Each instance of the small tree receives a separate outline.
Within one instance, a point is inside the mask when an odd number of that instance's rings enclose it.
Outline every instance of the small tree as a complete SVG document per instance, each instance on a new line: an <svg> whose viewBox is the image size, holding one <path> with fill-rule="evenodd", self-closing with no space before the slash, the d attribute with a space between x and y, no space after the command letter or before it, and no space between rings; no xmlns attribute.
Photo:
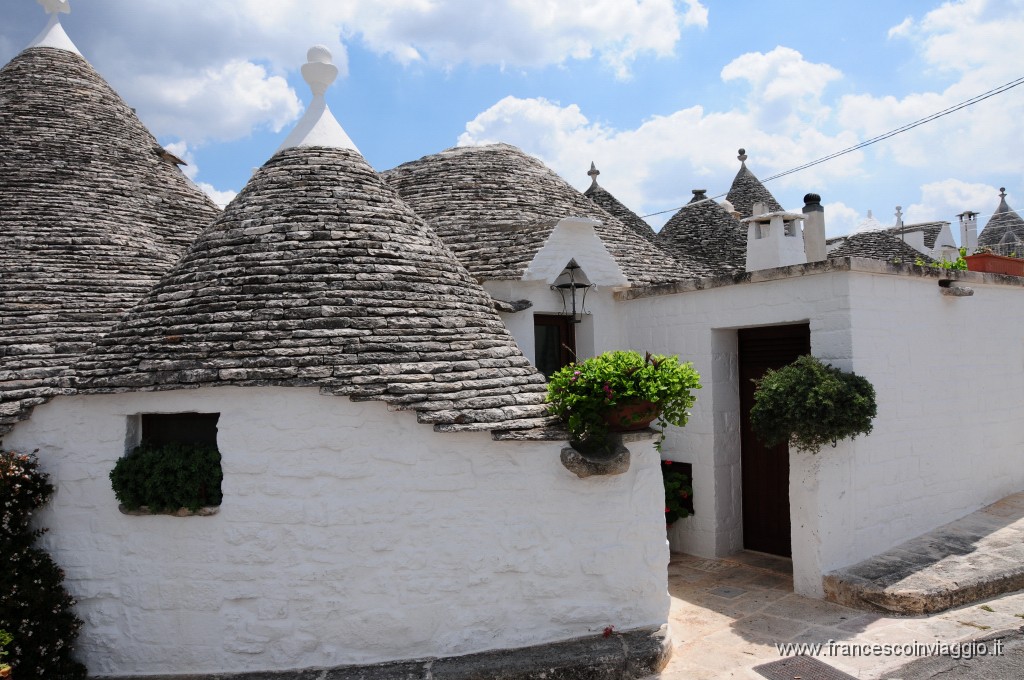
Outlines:
<svg viewBox="0 0 1024 680"><path fill-rule="evenodd" d="M752 431L769 447L788 441L799 449L815 453L825 444L835 445L839 440L870 433L877 408L874 388L866 378L831 366L810 355L804 355L789 365L777 370L769 370L758 382L750 415Z"/></svg>
<svg viewBox="0 0 1024 680"><path fill-rule="evenodd" d="M0 551L4 564L0 572L0 628L14 637L6 659L15 678L74 680L87 677L86 667L71 658L73 645L82 624L72 609L75 603L63 586L64 574L45 551L35 546L36 539L46 530L30 528L31 514L48 501L54 490L46 474L39 470L36 457L0 450Z"/></svg>

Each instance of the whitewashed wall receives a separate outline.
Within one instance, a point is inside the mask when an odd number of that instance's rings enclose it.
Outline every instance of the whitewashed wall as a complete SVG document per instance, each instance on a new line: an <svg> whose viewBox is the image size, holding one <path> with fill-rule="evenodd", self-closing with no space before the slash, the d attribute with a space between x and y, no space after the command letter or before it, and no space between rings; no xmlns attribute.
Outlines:
<svg viewBox="0 0 1024 680"><path fill-rule="evenodd" d="M891 275L885 266L859 261L852 272L828 271L772 279L779 274L766 273L763 281L625 301L629 347L676 354L694 362L704 381L688 427L670 433L664 457L693 464L696 515L678 522L670 533L673 549L708 556L724 556L742 547L742 524L736 328L810 321L812 353L834 365L868 376L878 391L879 414L873 435L827 448L816 456L791 452L790 492L796 591L820 597L822 574L850 565L972 511L1007 494L1024 489L1024 428L1019 427L1024 401L1024 288L985 284L977 274L968 284L977 290L973 297L955 298L940 295L936 279L909 274Z"/></svg>
<svg viewBox="0 0 1024 680"><path fill-rule="evenodd" d="M487 434L439 434L415 422L415 414L295 388L210 388L178 392L62 397L40 407L5 439L5 448L35 450L58 490L37 521L51 529L44 542L62 567L84 623L78 652L94 674L217 672L342 665L510 648L600 633L609 624L620 630L665 624L668 610L662 488L657 455L649 442L630 443L633 462L626 475L580 480L560 465L558 442L493 442ZM220 412L218 443L223 456L224 503L213 517L127 516L119 513L107 475L124 451L127 419L135 413L192 411Z"/></svg>

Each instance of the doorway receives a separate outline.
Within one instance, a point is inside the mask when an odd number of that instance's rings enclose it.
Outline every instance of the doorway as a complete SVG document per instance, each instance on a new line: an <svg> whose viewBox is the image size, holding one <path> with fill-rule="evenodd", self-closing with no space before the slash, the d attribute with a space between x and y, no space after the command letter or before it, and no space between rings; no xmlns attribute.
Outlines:
<svg viewBox="0 0 1024 680"><path fill-rule="evenodd" d="M749 414L752 406L755 387L753 381L763 376L768 369L777 369L792 362L801 355L810 353L810 324L804 324L744 329L738 331L742 499L744 548L788 557L792 555L789 492L789 451L787 442L768 448L751 431Z"/></svg>
<svg viewBox="0 0 1024 680"><path fill-rule="evenodd" d="M553 373L576 359L576 349L575 326L567 315L534 314L535 366L549 379Z"/></svg>

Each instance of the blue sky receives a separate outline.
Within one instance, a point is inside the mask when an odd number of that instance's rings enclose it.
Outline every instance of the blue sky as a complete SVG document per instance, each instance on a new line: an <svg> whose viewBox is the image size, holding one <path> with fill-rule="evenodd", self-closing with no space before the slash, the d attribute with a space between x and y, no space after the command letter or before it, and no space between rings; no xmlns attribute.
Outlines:
<svg viewBox="0 0 1024 680"><path fill-rule="evenodd" d="M762 178L828 154L1024 76L1024 0L981 0L837 3L689 0L270 0L143 2L130 0L71 0L72 13L61 18L70 37L165 145L187 158L193 179L222 202L243 186L251 171L269 158L300 115L310 95L298 72L310 44L329 46L343 74L327 94L330 107L370 163L380 171L454 145L505 141L537 156L582 190L591 160L601 169L600 183L641 215L675 208L689 200L694 187L724 193L738 168L737 147L747 148L749 168ZM1006 186L1011 205L1024 209L1024 85L876 146L767 184L784 206L797 209L809 190L822 194L830 236L856 228L870 208L886 224L899 204L909 220L950 219L967 208L989 214L998 203L998 188ZM0 8L0 62L5 63L31 41L47 18L34 0L6 0ZM671 213L649 219L659 228Z"/></svg>

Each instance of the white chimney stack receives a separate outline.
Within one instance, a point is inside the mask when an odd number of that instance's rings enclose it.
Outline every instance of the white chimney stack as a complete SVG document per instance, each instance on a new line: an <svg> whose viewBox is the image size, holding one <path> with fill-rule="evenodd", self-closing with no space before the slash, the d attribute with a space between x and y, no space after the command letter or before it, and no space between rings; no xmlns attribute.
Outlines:
<svg viewBox="0 0 1024 680"><path fill-rule="evenodd" d="M804 215L803 231L804 249L807 262L814 262L826 260L826 237L824 211L820 196L812 192L804 196L805 204L802 211Z"/></svg>
<svg viewBox="0 0 1024 680"><path fill-rule="evenodd" d="M979 213L972 211L966 211L958 215L960 230L960 243L961 247L965 248L968 255L973 254L977 248L977 216Z"/></svg>

